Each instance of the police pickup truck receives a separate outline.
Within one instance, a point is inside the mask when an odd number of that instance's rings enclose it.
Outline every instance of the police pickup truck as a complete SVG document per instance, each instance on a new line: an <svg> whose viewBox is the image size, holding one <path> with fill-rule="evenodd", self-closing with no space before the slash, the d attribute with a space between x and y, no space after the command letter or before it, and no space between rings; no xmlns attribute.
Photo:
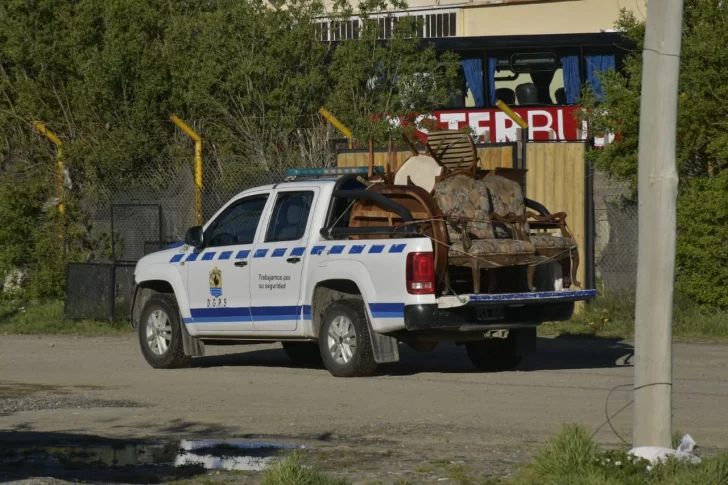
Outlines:
<svg viewBox="0 0 728 485"><path fill-rule="evenodd" d="M366 238L352 239L353 234L362 234L362 228L348 227L347 211L353 200L368 199L406 217L407 209L382 195L368 190L356 173L340 176L343 169L321 169L315 178L288 177L281 183L248 189L232 198L202 227L189 228L184 241L140 259L135 269L135 289L131 312L132 325L137 328L142 354L153 368L176 368L188 365L192 357L204 355L205 345L281 342L287 355L295 362L322 363L333 376L348 377L373 375L380 363L398 362L400 341L418 350L433 350L438 342L450 341L463 344L472 363L482 370L504 370L516 367L523 356L536 352L536 327L543 322L570 319L576 302L594 297L594 290L541 291L505 294L468 294L438 296L434 275L433 240L403 226L394 237L370 227Z"/></svg>

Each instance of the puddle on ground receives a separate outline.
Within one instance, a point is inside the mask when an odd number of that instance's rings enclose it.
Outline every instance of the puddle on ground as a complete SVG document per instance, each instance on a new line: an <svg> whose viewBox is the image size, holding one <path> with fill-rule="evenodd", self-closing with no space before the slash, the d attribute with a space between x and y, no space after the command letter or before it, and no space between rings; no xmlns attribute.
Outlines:
<svg viewBox="0 0 728 485"><path fill-rule="evenodd" d="M0 465L54 465L64 467L89 467L108 466L112 467L147 466L199 467L209 470L262 471L274 460L286 451L306 448L302 445L263 441L232 440L183 440L174 442L91 444L65 444L50 446L25 446L13 448L0 448Z"/></svg>

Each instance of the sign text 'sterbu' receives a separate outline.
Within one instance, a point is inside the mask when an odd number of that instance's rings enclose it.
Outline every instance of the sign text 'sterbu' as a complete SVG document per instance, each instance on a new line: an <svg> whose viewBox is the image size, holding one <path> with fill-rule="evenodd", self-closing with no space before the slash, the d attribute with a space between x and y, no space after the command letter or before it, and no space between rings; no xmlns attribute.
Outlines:
<svg viewBox="0 0 728 485"><path fill-rule="evenodd" d="M434 111L434 115L442 128L451 129L461 129L469 125L473 130L476 143L516 141L518 126L509 118L507 114L497 109L462 109L460 110ZM542 107L514 108L513 110L529 124L529 140L555 140L564 141L583 140L586 136L586 128L575 116L576 112L582 108L575 106L571 107ZM423 130L422 135L426 137L427 132ZM490 136L490 140L486 140L486 136Z"/></svg>

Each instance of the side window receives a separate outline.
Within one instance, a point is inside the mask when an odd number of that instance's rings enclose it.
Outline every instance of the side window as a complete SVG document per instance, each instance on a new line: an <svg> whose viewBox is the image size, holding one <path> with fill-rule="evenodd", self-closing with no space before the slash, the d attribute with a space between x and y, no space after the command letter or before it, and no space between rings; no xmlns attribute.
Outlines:
<svg viewBox="0 0 728 485"><path fill-rule="evenodd" d="M489 74L493 80L491 86L495 88L495 98L513 106L543 106L575 104L580 95L579 64L579 55L572 50L560 50L556 52L547 52L531 53L527 52L511 53L504 53L496 58L489 59L491 72Z"/></svg>
<svg viewBox="0 0 728 485"><path fill-rule="evenodd" d="M269 196L265 195L243 199L232 206L222 213L207 231L204 238L209 241L207 247L213 247L243 244L252 244L254 239L257 228L268 197Z"/></svg>
<svg viewBox="0 0 728 485"><path fill-rule="evenodd" d="M305 232L308 219L314 194L312 191L301 191L299 192L287 192L278 194L272 214L265 240L266 242L287 241L294 241L302 238Z"/></svg>

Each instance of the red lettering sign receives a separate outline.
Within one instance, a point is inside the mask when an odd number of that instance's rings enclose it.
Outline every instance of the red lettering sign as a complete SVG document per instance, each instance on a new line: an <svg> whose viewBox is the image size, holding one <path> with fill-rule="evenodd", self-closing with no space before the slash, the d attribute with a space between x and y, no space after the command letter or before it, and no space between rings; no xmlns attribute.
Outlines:
<svg viewBox="0 0 728 485"><path fill-rule="evenodd" d="M439 127L446 129L461 129L469 125L473 130L476 143L516 141L518 126L502 111L498 109L464 109L462 110L434 111L434 115ZM576 105L568 107L548 107L514 108L513 110L529 124L529 140L550 140L567 141L584 140L587 134L582 122L575 118L576 111L582 109ZM417 134L425 141L428 133L423 129ZM420 119L426 116L422 115Z"/></svg>

